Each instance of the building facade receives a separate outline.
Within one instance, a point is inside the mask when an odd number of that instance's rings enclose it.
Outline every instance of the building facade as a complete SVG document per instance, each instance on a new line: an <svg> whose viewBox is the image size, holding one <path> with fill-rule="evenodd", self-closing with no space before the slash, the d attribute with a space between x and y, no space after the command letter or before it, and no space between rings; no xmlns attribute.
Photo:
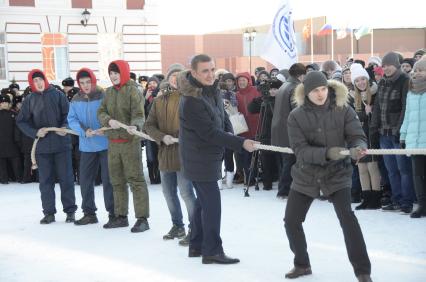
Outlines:
<svg viewBox="0 0 426 282"><path fill-rule="evenodd" d="M94 0L0 0L0 87L7 87L13 79L23 88L27 86L27 73L35 67L44 70L51 83L60 84L63 79L69 76L75 77L77 71L83 67L91 68L97 77L99 85L106 86L110 85L107 70L107 66L112 60L123 59L129 62L131 70L139 75L150 75L161 72L161 47L156 6L155 1L133 0L118 0L114 1Z"/></svg>

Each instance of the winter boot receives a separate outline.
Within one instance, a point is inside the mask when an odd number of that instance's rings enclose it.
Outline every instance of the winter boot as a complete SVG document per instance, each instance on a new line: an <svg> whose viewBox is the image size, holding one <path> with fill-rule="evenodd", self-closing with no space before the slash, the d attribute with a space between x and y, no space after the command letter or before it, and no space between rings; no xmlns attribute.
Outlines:
<svg viewBox="0 0 426 282"><path fill-rule="evenodd" d="M176 226L178 225L173 225L169 232L165 235L163 236L163 240L172 240L176 238L182 239L181 238L185 237L185 229L182 225L182 227Z"/></svg>
<svg viewBox="0 0 426 282"><path fill-rule="evenodd" d="M351 194L351 202L354 203L361 203L361 192L355 191L357 190L352 189Z"/></svg>
<svg viewBox="0 0 426 282"><path fill-rule="evenodd" d="M190 239L191 233L191 229L188 229L188 233L187 234L183 239L179 241L179 245L182 246L189 246Z"/></svg>
<svg viewBox="0 0 426 282"><path fill-rule="evenodd" d="M72 213L67 213L66 219L65 222L67 223L71 223L75 221L75 214L74 212Z"/></svg>
<svg viewBox="0 0 426 282"><path fill-rule="evenodd" d="M53 214L47 214L49 215L45 215L40 221L40 224L49 224L53 222L55 222L55 215Z"/></svg>
<svg viewBox="0 0 426 282"><path fill-rule="evenodd" d="M414 186L418 203L418 207L411 213L410 217L413 218L419 218L425 216L426 216L426 191L425 180L425 176L416 176L418 175L414 176Z"/></svg>
<svg viewBox="0 0 426 282"><path fill-rule="evenodd" d="M116 228L127 227L129 226L128 217L126 216L116 216L118 217L114 217L112 220L108 221L109 222L102 227L106 229Z"/></svg>
<svg viewBox="0 0 426 282"><path fill-rule="evenodd" d="M371 200L372 192L372 191L367 190L362 192L363 199L361 204L355 207L355 210L360 210L367 209L368 206Z"/></svg>
<svg viewBox="0 0 426 282"><path fill-rule="evenodd" d="M412 212L410 216L411 218L415 218L426 217L426 205L419 203L419 206Z"/></svg>
<svg viewBox="0 0 426 282"><path fill-rule="evenodd" d="M107 226L111 225L115 218L115 215L113 214L109 214L108 218L108 222L105 224L104 224L103 228L108 228L105 226Z"/></svg>
<svg viewBox="0 0 426 282"><path fill-rule="evenodd" d="M373 191L375 190L371 191L370 200L370 201L367 206L366 209L380 209L381 207L381 201L380 201L382 196L382 192L380 191Z"/></svg>
<svg viewBox="0 0 426 282"><path fill-rule="evenodd" d="M237 171L234 176L234 178L233 183L236 184L240 184L244 183L244 176L242 172L239 172Z"/></svg>
<svg viewBox="0 0 426 282"><path fill-rule="evenodd" d="M134 233L138 233L143 232L150 229L148 222L146 218L139 218L141 219L137 219L136 223L134 225L131 229L131 232Z"/></svg>
<svg viewBox="0 0 426 282"><path fill-rule="evenodd" d="M97 214L84 214L84 216L80 219L74 222L75 225L85 225L98 223L98 219L96 215Z"/></svg>
<svg viewBox="0 0 426 282"><path fill-rule="evenodd" d="M227 171L226 174L226 188L230 189L233 188L233 184L234 174L233 172Z"/></svg>

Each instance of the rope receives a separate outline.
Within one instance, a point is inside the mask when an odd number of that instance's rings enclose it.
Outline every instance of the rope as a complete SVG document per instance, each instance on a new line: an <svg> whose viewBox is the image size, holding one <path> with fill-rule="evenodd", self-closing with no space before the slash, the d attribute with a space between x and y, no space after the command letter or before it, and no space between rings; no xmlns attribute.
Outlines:
<svg viewBox="0 0 426 282"><path fill-rule="evenodd" d="M31 151L31 155L32 169L34 170L38 168L36 161L36 156L35 158L37 144L40 139L40 137L38 137L34 140ZM53 127L49 127L45 129L48 132L62 132L68 134L76 135L80 135L76 132L70 129L61 128ZM104 131L109 130L112 128L103 127L99 129L96 130L99 131Z"/></svg>
<svg viewBox="0 0 426 282"><path fill-rule="evenodd" d="M149 136L149 135L139 131L134 131L134 134L144 139L156 142L153 138ZM127 125L117 121L117 124L122 128L127 130L131 127ZM172 138L172 139L174 143L178 143L179 142L178 138Z"/></svg>
<svg viewBox="0 0 426 282"><path fill-rule="evenodd" d="M426 149L367 149L366 151L366 155L408 155L406 156L415 155L426 155ZM283 153L294 154L294 153L291 148L274 146L269 145L255 144L255 148L259 149L260 150L264 150L278 152ZM345 155L350 155L350 151L348 150L344 150L340 152L340 154Z"/></svg>

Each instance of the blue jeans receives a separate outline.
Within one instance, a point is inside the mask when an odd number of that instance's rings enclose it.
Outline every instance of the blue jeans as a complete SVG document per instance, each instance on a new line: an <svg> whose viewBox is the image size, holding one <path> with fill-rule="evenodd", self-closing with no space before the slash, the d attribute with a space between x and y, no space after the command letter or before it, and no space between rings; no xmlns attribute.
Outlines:
<svg viewBox="0 0 426 282"><path fill-rule="evenodd" d="M162 171L161 173L162 183L162 190L170 213L172 220L173 224L180 227L184 226L183 221L183 217L180 203L177 192L177 187L179 187L180 194L182 198L185 203L187 210L189 223L192 221L192 217L194 213L196 200L193 187L192 182L185 178L180 171L176 172L166 172Z"/></svg>
<svg viewBox="0 0 426 282"><path fill-rule="evenodd" d="M401 155L385 155L383 156L388 175L392 192L392 201L394 204L398 204L402 207L412 207L415 197L413 186L412 170L411 161L409 157ZM380 147L383 149L390 149L399 148L399 140L397 141L395 136L386 136L380 135Z"/></svg>

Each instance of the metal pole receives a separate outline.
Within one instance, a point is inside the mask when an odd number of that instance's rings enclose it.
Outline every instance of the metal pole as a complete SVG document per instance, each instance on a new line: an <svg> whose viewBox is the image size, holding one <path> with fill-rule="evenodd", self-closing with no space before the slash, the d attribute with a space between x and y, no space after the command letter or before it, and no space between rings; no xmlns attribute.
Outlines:
<svg viewBox="0 0 426 282"><path fill-rule="evenodd" d="M374 50L374 41L373 37L374 33L373 35L373 29L371 29L371 56L373 56Z"/></svg>
<svg viewBox="0 0 426 282"><path fill-rule="evenodd" d="M249 38L248 37L249 45L249 66L250 68L249 73L251 76L252 66L252 54L251 47L252 41L251 34Z"/></svg>
<svg viewBox="0 0 426 282"><path fill-rule="evenodd" d="M314 63L314 59L313 46L313 20L311 16L310 20L311 34L311 43L310 41L311 45L311 63Z"/></svg>
<svg viewBox="0 0 426 282"><path fill-rule="evenodd" d="M354 37L353 33L353 29L351 27L351 41L350 39L351 43L351 58L355 57L354 56L353 40L353 35Z"/></svg>

